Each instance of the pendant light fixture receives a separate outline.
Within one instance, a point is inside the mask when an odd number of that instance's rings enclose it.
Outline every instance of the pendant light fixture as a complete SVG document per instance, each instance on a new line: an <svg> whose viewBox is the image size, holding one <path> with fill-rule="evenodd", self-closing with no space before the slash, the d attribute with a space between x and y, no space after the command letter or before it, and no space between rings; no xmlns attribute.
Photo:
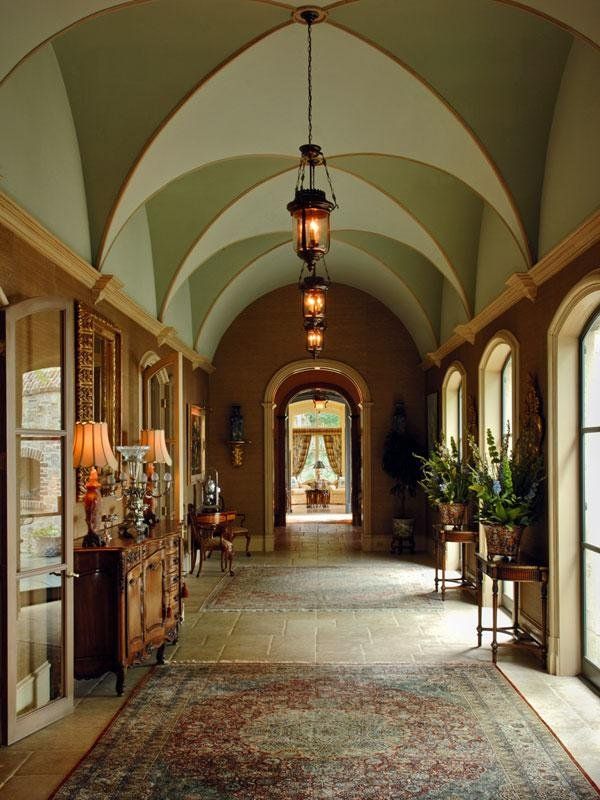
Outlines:
<svg viewBox="0 0 600 800"><path fill-rule="evenodd" d="M320 146L312 142L312 25L325 19L325 12L321 9L307 7L294 11L294 19L307 25L308 103L308 143L300 147L300 158L294 199L286 206L292 217L294 251L303 262L299 285L302 296L302 308L307 350L315 357L322 351L326 322L325 318L326 294L330 284L329 276L325 277L317 275L317 263L329 252L330 240L330 213L338 206L324 155ZM325 191L316 187L316 172L321 166L324 170L333 200L328 199Z"/></svg>

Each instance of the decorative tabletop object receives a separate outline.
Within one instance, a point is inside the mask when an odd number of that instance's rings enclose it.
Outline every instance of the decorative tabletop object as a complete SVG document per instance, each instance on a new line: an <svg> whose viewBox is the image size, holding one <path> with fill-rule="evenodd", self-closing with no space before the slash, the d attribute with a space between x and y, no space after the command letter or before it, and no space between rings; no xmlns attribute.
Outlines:
<svg viewBox="0 0 600 800"><path fill-rule="evenodd" d="M521 537L524 528L536 521L540 514L544 479L543 458L523 441L518 442L514 449L510 450L510 431L505 432L497 445L491 430L487 429L487 455L471 438L470 445L473 456L473 464L471 468L472 481L471 488L480 502L479 518L485 529L489 557L500 556L510 560L518 558Z"/></svg>
<svg viewBox="0 0 600 800"><path fill-rule="evenodd" d="M146 454L149 449L148 445L133 445L131 446L117 446L117 450L121 453L123 460L123 468L122 482L125 507L124 521L119 527L119 532L122 537L133 538L140 541L148 535L148 525L144 517L145 504L144 500L147 490L147 479L143 469L143 465Z"/></svg>
<svg viewBox="0 0 600 800"><path fill-rule="evenodd" d="M234 467L240 467L243 465L244 445L251 443L245 440L243 428L244 424L244 420L240 405L233 404L231 408L231 414L229 419L230 425L230 439L228 443L230 447L231 455L231 462Z"/></svg>
<svg viewBox="0 0 600 800"><path fill-rule="evenodd" d="M439 509L441 525L461 526L464 522L469 502L472 498L471 483L471 471L467 460L461 457L455 439L451 437L449 446L442 441L437 442L432 449L428 457L416 456L422 463L422 475L419 485L424 491L432 507Z"/></svg>

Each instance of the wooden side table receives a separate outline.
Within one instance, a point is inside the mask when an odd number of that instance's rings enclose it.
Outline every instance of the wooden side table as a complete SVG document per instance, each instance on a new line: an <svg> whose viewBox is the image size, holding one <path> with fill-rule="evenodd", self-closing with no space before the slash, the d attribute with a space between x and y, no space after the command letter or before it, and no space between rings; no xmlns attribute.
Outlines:
<svg viewBox="0 0 600 800"><path fill-rule="evenodd" d="M538 565L489 559L477 552L477 586L478 620L477 632L478 638L478 647L482 645L482 631L492 631L492 661L496 664L498 647L497 638L497 633L506 633L512 635L515 644L535 644L541 648L541 658L544 668L546 668L547 651L547 603L548 567ZM519 585L523 582L535 582L540 583L542 610L542 638L540 642L518 624L519 593ZM498 601L498 581L512 581L514 585L513 624L509 626L499 627L497 623ZM492 579L492 627L482 627L482 586L484 573Z"/></svg>
<svg viewBox="0 0 600 800"><path fill-rule="evenodd" d="M442 525L437 524L433 525L434 533L435 557L435 591L438 592L438 584L441 583L441 599L445 600L446 588L475 588L475 583L466 575L466 551L467 545L472 544L477 547L479 542L479 531L467 530L448 529ZM448 542L460 543L461 547L461 576L457 578L446 578L446 546ZM456 586L446 587L447 583L457 584ZM441 569L441 582L438 576Z"/></svg>

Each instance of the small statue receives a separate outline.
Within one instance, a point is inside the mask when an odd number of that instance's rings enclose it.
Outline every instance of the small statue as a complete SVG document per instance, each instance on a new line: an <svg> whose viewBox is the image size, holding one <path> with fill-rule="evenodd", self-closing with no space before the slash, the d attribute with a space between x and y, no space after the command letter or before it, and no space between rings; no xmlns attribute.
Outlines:
<svg viewBox="0 0 600 800"><path fill-rule="evenodd" d="M240 442L244 440L243 429L243 425L244 421L240 405L232 405L230 420L230 424L231 442L241 441Z"/></svg>

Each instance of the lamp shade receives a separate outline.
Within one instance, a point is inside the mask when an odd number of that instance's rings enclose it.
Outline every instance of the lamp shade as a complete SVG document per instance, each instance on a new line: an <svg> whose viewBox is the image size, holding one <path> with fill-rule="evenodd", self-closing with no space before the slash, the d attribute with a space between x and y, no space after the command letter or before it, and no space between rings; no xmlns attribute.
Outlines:
<svg viewBox="0 0 600 800"><path fill-rule="evenodd" d="M107 422L76 422L73 449L73 464L74 468L87 467L99 467L110 466L115 472L119 466L110 444L108 434Z"/></svg>
<svg viewBox="0 0 600 800"><path fill-rule="evenodd" d="M319 459L319 460L316 461L314 465L314 469L318 469L320 470L325 469L326 465L325 466L324 462Z"/></svg>
<svg viewBox="0 0 600 800"><path fill-rule="evenodd" d="M149 429L140 431L140 444L149 448L145 454L144 459L145 462L160 463L170 465L172 464L172 460L168 451L165 439L165 432L161 429Z"/></svg>

